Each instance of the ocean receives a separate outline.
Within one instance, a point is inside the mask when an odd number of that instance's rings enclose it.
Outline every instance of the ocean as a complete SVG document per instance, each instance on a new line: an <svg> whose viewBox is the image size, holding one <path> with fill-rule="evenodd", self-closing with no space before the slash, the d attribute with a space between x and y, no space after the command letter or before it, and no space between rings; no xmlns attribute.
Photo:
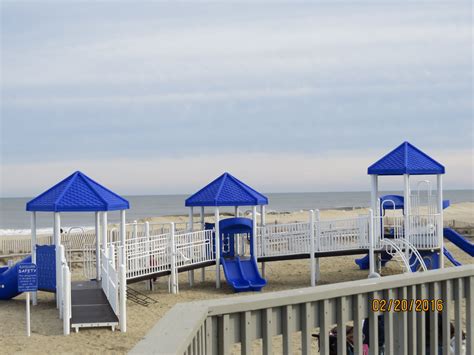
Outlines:
<svg viewBox="0 0 474 355"><path fill-rule="evenodd" d="M299 193L269 193L265 194L269 199L268 211L288 212L312 209L342 209L356 207L369 207L370 192L321 192ZM129 200L131 208L127 213L127 221L149 217L172 215L184 215L188 213L188 209L184 206L184 202L188 195L157 195L153 196L124 196ZM30 198L0 198L0 235L30 234L30 213L25 211L25 207ZM91 227L94 223L93 213L61 213L61 224L68 227L75 226ZM444 192L444 199L449 199L451 203L468 202L474 202L474 190L448 190ZM37 221L40 232L50 231L53 223L53 213L38 213ZM118 213L112 212L108 215L111 223L118 222L119 218ZM223 212L232 212L232 208L222 208ZM387 193L403 194L400 192L392 191ZM211 208L207 208L206 213L212 213ZM251 207L240 207L244 211Z"/></svg>

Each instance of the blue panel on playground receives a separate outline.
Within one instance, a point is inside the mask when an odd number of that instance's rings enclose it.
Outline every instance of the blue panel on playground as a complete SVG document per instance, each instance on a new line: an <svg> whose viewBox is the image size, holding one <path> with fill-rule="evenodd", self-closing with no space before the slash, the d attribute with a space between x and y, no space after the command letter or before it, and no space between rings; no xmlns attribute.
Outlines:
<svg viewBox="0 0 474 355"><path fill-rule="evenodd" d="M40 290L54 292L56 291L56 270L55 245L46 245L42 246L37 244L36 249L36 261L38 272L38 287Z"/></svg>
<svg viewBox="0 0 474 355"><path fill-rule="evenodd" d="M221 256L226 257L231 256L232 258L235 254L234 245L234 234L248 234L249 241L252 236L252 220L247 218L227 218L229 219L224 219L219 222L219 230L222 236L221 244ZM253 255L252 243L250 246L251 255Z"/></svg>
<svg viewBox="0 0 474 355"><path fill-rule="evenodd" d="M245 206L268 205L268 198L228 173L225 173L191 196L186 200L185 205L189 207L194 206Z"/></svg>
<svg viewBox="0 0 474 355"><path fill-rule="evenodd" d="M38 290L38 285L37 268L35 264L31 263L26 263L18 265L18 292L34 292Z"/></svg>
<svg viewBox="0 0 474 355"><path fill-rule="evenodd" d="M26 208L27 211L75 212L92 211L107 211L129 209L129 202L125 199L104 187L88 177L79 171L76 172L27 203Z"/></svg>
<svg viewBox="0 0 474 355"><path fill-rule="evenodd" d="M407 174L416 175L445 174L445 167L408 142L404 142L399 146L376 162L368 168L368 175L400 175Z"/></svg>
<svg viewBox="0 0 474 355"><path fill-rule="evenodd" d="M219 222L219 228L221 232L228 233L242 233L251 232L253 227L253 223L251 219L247 218L228 218L220 221Z"/></svg>
<svg viewBox="0 0 474 355"><path fill-rule="evenodd" d="M385 195L380 197L381 210L384 209L384 210L395 209L403 209L404 207L404 197L399 195Z"/></svg>

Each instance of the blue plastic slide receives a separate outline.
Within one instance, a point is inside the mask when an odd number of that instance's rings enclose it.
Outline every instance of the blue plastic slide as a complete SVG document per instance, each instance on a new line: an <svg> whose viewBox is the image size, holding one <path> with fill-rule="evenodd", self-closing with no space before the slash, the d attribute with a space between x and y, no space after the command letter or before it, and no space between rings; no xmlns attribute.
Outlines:
<svg viewBox="0 0 474 355"><path fill-rule="evenodd" d="M363 257L355 260L355 262L359 267L362 270L368 270L369 268L369 255L367 255ZM382 264L383 268L384 267L386 263L392 259L392 256L385 252L382 252L381 258Z"/></svg>
<svg viewBox="0 0 474 355"><path fill-rule="evenodd" d="M255 259L251 258L247 259L242 259L238 258L240 262L241 269L243 273L244 277L249 283L252 291L260 291L267 283L267 281L261 277Z"/></svg>
<svg viewBox="0 0 474 355"><path fill-rule="evenodd" d="M25 263L31 263L31 256L29 256L17 263L11 268L5 267L0 268L0 300L8 300L20 294L18 291L18 277L17 279L18 271L18 265Z"/></svg>
<svg viewBox="0 0 474 355"><path fill-rule="evenodd" d="M471 243L465 238L454 230L450 228L444 228L444 237L471 256L474 256L474 245Z"/></svg>
<svg viewBox="0 0 474 355"><path fill-rule="evenodd" d="M222 258L221 261L224 269L224 273L226 277L228 284L233 288L235 292L248 291L250 290L250 285L249 281L244 278L241 266L240 267L240 262L238 258Z"/></svg>
<svg viewBox="0 0 474 355"><path fill-rule="evenodd" d="M455 266L462 266L462 264L454 258L454 257L444 246L443 251L443 253L450 262Z"/></svg>
<svg viewBox="0 0 474 355"><path fill-rule="evenodd" d="M253 258L243 259L237 258L225 258L221 259L225 274L228 284L232 287L235 292L250 291L259 291L267 284L266 280L261 277L258 270L256 262Z"/></svg>

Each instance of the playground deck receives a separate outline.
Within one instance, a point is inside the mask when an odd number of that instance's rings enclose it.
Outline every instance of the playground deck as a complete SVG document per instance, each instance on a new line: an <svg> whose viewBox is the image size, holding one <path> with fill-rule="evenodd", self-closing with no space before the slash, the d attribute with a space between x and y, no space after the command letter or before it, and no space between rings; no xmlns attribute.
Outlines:
<svg viewBox="0 0 474 355"><path fill-rule="evenodd" d="M117 317L108 301L106 296L103 291L100 283L96 281L81 281L77 282L72 282L71 291L72 309L71 328L76 328L76 333L80 327L112 327L113 330L119 323L118 317Z"/></svg>

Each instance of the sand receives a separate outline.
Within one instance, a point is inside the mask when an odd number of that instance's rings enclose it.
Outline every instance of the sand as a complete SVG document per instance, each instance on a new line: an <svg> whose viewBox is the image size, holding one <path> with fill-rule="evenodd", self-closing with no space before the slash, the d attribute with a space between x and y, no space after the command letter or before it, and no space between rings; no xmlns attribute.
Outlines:
<svg viewBox="0 0 474 355"><path fill-rule="evenodd" d="M148 307L143 307L128 300L128 332L124 334L118 331L113 332L109 329L94 329L82 330L67 337L62 336L62 323L55 308L54 294L39 292L39 305L32 308L32 335L29 339L25 335L25 296L20 296L12 300L0 302L0 354L23 353L27 354L48 353L54 354L69 353L125 353L133 347L162 316L176 303L224 297L241 297L232 293L223 279L223 289L215 289L215 267L208 267L206 271L206 282L200 282L200 270L195 271L196 284L190 289L186 273L180 274L180 293L176 295L168 294L167 278L162 278L156 282L154 291L146 291L144 282L132 284L131 287L147 294L159 302ZM275 291L310 286L309 259L303 260L274 262L266 264L266 277L269 284L261 291L265 293ZM326 284L367 278L367 271L359 270L354 262L355 255L321 259L321 284ZM474 203L455 205L450 212L449 218L468 222L473 220ZM306 221L307 213L299 212L297 213L267 216L267 223L271 223L273 217L280 222ZM351 211L322 211L322 218L341 218L363 214L364 210ZM447 247L457 259L463 263L473 263L473 259L451 244L446 242ZM383 275L400 273L401 269L393 262L383 269ZM73 270L73 279L82 279L82 270L78 267ZM258 353L260 343L255 341L254 350ZM186 216L172 219L186 221ZM280 339L275 338L277 352ZM316 352L316 341L313 341L313 348ZM165 220L161 217L152 220L156 221ZM294 353L302 353L296 347ZM295 345L300 335L296 334ZM233 350L239 350L236 345Z"/></svg>

